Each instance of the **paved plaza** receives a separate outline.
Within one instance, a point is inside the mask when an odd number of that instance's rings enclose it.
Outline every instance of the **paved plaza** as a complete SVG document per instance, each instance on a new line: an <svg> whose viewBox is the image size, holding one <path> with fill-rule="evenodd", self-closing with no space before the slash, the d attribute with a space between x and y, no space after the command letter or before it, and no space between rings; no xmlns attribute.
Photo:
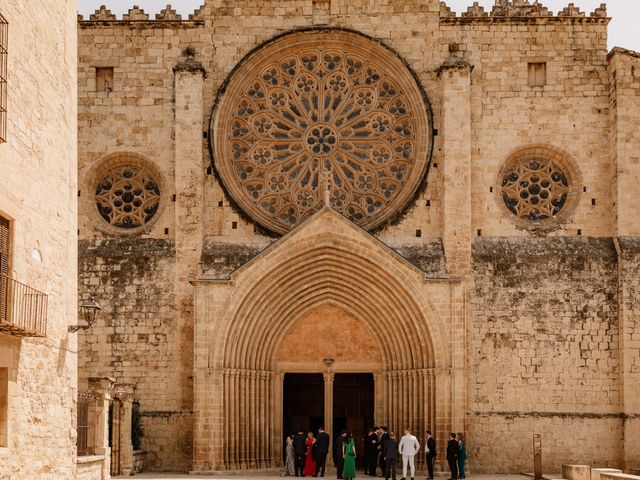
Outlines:
<svg viewBox="0 0 640 480"><path fill-rule="evenodd" d="M250 479L251 480L272 480L276 478L282 478L277 475L239 475L219 475L205 476L182 474L160 473L144 473L135 475L135 478L153 480L167 480L190 479L194 480L205 479L228 480ZM477 480L490 480L494 479L505 480L524 480L533 478L523 475L492 475L482 474L480 475L470 475L466 478ZM417 480L424 480L424 477L419 476ZM327 476L326 479L333 479L333 476ZM360 478L368 478L361 474ZM448 478L446 475L438 478ZM124 477L112 477L115 478L126 478Z"/></svg>

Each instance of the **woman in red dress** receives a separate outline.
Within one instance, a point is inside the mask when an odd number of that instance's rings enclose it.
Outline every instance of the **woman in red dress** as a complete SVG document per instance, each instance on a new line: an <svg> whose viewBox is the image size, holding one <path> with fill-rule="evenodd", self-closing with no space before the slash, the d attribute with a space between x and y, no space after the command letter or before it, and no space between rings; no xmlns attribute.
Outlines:
<svg viewBox="0 0 640 480"><path fill-rule="evenodd" d="M307 447L306 452L306 456L304 470L304 476L315 476L315 466L316 468L313 452L313 447L316 441L311 431L309 431L306 441L306 445Z"/></svg>

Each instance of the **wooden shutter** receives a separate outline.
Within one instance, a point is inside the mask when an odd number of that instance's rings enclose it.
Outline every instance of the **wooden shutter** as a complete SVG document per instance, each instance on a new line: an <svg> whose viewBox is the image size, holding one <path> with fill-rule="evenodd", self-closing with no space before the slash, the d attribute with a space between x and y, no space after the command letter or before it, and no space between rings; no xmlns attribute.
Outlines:
<svg viewBox="0 0 640 480"><path fill-rule="evenodd" d="M7 301L8 281L7 277L9 273L9 257L10 225L9 221L4 218L0 217L0 320L6 320L7 306Z"/></svg>

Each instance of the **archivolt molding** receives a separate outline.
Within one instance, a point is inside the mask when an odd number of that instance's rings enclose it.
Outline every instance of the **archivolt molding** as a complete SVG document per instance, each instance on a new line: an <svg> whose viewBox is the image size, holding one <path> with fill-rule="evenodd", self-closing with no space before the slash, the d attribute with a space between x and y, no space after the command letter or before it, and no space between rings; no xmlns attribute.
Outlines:
<svg viewBox="0 0 640 480"><path fill-rule="evenodd" d="M221 310L224 316L218 319L209 364L212 368L233 368L272 371L279 342L289 327L305 312L326 302L333 302L363 322L379 341L387 370L420 369L440 366L449 359L444 340L442 319L427 292L427 285L420 271L399 262L392 251L383 252L380 244L335 233L317 233L305 238L291 238L233 278L228 302Z"/></svg>

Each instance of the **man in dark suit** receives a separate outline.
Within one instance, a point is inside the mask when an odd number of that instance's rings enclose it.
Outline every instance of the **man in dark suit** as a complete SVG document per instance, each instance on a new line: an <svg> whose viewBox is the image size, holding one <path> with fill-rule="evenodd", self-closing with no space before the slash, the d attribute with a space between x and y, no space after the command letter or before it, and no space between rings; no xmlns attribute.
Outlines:
<svg viewBox="0 0 640 480"><path fill-rule="evenodd" d="M396 480L396 468L398 456L399 447L398 442L393 432L386 438L384 445L382 449L382 455L384 459L386 468L384 472L385 479L389 480L391 478L394 480Z"/></svg>
<svg viewBox="0 0 640 480"><path fill-rule="evenodd" d="M337 479L342 479L343 470L344 464L344 458L342 452L342 446L343 442L346 438L347 434L346 430L342 430L341 435L336 437L334 444L334 453L333 457L337 472Z"/></svg>
<svg viewBox="0 0 640 480"><path fill-rule="evenodd" d="M295 473L296 477L300 476L304 476L304 470L306 450L306 436L300 428L294 436L293 442L295 462Z"/></svg>
<svg viewBox="0 0 640 480"><path fill-rule="evenodd" d="M455 433L451 433L450 438L448 442L447 448L447 452L446 456L449 466L451 472L451 476L449 480L458 480L458 467L457 460L459 452L459 445Z"/></svg>
<svg viewBox="0 0 640 480"><path fill-rule="evenodd" d="M325 432L323 427L320 427L316 439L315 450L316 448L316 464L315 477L321 476L324 477L325 475L325 468L327 455L329 450L330 440L329 435Z"/></svg>
<svg viewBox="0 0 640 480"><path fill-rule="evenodd" d="M427 441L426 439L426 460L428 471L428 480L433 480L434 478L433 464L437 453L436 450L436 444L435 440L432 436L431 430L426 432Z"/></svg>
<svg viewBox="0 0 640 480"><path fill-rule="evenodd" d="M388 431L387 427L382 426L379 430L381 432L379 435L379 447L378 445L379 453L379 462L380 468L382 473L386 472L386 463L384 459L383 451L385 442L389 438Z"/></svg>
<svg viewBox="0 0 640 480"><path fill-rule="evenodd" d="M365 475L367 474L370 476L376 476L376 468L378 453L377 447L378 445L378 436L375 432L375 429L371 428L368 431L367 437L365 439Z"/></svg>

